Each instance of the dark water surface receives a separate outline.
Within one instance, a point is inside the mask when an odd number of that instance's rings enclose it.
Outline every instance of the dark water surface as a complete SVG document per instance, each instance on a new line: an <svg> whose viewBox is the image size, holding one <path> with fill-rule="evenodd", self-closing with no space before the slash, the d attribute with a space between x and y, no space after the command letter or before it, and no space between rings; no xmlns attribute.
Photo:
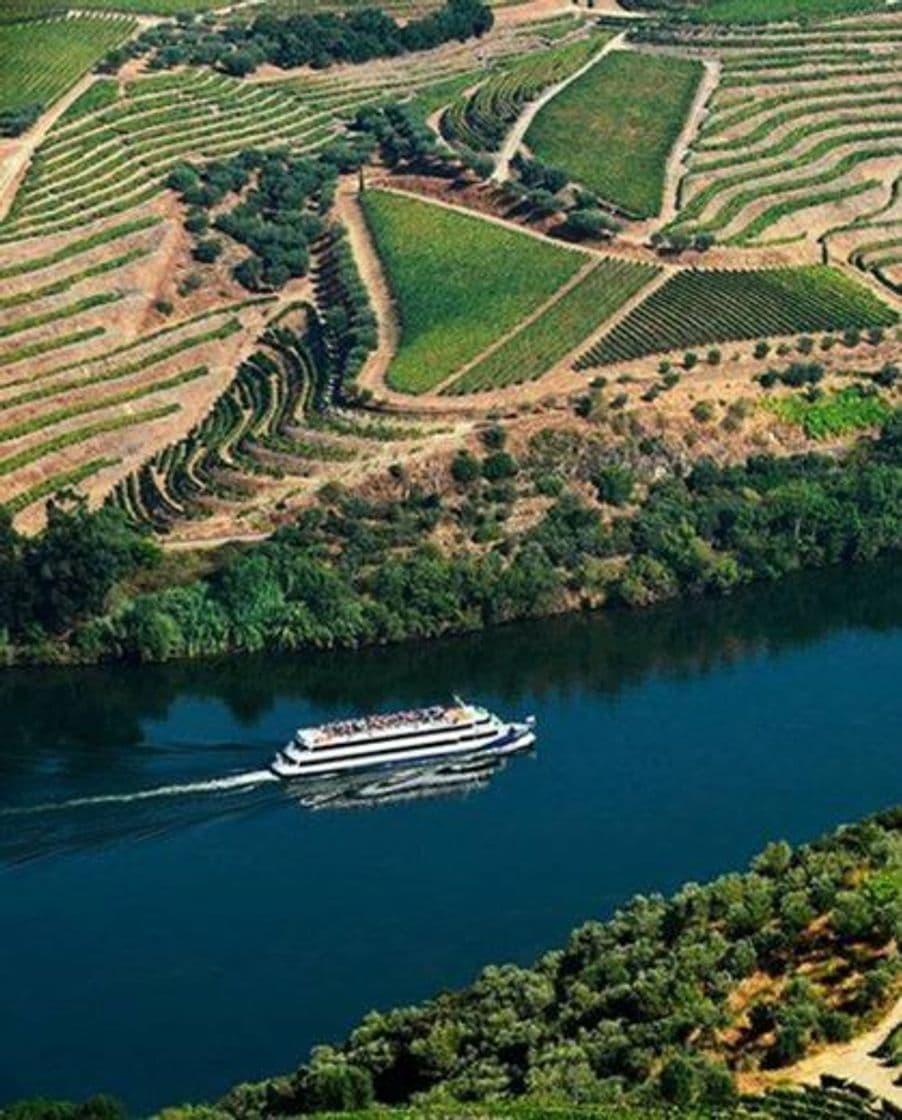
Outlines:
<svg viewBox="0 0 902 1120"><path fill-rule="evenodd" d="M649 614L574 619L519 626L445 643L363 653L140 669L9 671L0 677L0 911L0 1102L19 1094L81 1095L112 1090L136 1110L216 1095L236 1081L291 1069L314 1041L338 1038L365 1010L419 999L442 986L464 984L485 962L530 960L584 918L604 915L635 891L663 890L739 866L769 838L807 839L832 826L902 800L902 569L898 564L798 580L724 601L675 607ZM338 811L305 809L277 782L128 799L131 795L258 770L296 725L354 712L434 701L456 691L510 715L535 712L541 731L536 755L512 760L486 786L462 795ZM88 803L24 812L40 805L83 799Z"/></svg>

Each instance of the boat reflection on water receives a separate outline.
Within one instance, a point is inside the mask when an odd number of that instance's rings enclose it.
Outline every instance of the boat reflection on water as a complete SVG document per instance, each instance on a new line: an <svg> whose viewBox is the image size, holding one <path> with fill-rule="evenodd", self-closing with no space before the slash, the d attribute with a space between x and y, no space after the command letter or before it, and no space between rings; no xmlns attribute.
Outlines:
<svg viewBox="0 0 902 1120"><path fill-rule="evenodd" d="M213 821L253 815L287 798L304 810L363 808L429 798L461 796L483 789L513 756L483 753L427 764L280 781L268 770L246 771L215 778L90 795L59 802L0 808L0 864L26 862L33 859L153 837Z"/></svg>
<svg viewBox="0 0 902 1120"><path fill-rule="evenodd" d="M464 796L486 788L494 776L504 770L511 756L487 756L483 754L430 765L419 765L393 769L389 771L339 775L288 783L284 792L304 808L312 810L367 808L417 800Z"/></svg>

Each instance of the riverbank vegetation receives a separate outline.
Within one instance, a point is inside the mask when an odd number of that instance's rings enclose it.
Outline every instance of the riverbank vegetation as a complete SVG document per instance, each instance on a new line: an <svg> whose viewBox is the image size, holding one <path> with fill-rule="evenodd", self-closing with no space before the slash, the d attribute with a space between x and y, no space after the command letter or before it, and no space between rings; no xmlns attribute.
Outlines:
<svg viewBox="0 0 902 1120"><path fill-rule="evenodd" d="M563 947L546 952L531 968L492 965L464 990L443 993L419 1006L369 1014L340 1046L314 1049L310 1062L291 1076L233 1090L216 1107L238 1120L379 1103L449 1106L454 1103L527 1099L537 1104L623 1104L733 1111L738 1103L733 1071L791 1066L813 1046L850 1038L898 993L902 965L896 940L902 921L902 810L896 809L793 850L784 842L769 844L744 873L729 873L705 885L687 884L670 898L637 895L606 922L591 921L574 930Z"/></svg>
<svg viewBox="0 0 902 1120"><path fill-rule="evenodd" d="M211 555L200 578L174 554L163 562L155 545L131 527L124 513L110 506L94 514L73 500L51 503L47 530L27 539L5 525L0 573L0 614L7 661L162 660L258 650L349 647L468 631L507 621L602 605L644 606L682 595L722 594L752 581L771 580L804 568L856 563L898 550L902 541L902 418L895 412L876 439L864 438L844 460L833 455L755 456L743 464L720 466L705 458L688 467L664 442L644 435L614 445L572 429L539 429L517 457L506 450L504 429L487 428L482 456L462 449L449 463L447 478L430 487L412 482L400 464L389 471L390 487L379 496L326 484L316 503L263 543ZM534 512L525 522L517 512L526 505Z"/></svg>
<svg viewBox="0 0 902 1120"><path fill-rule="evenodd" d="M736 1073L788 1068L813 1048L848 1040L876 1019L899 992L902 970L898 942L902 918L902 808L898 807L794 849L784 841L772 842L752 860L747 871L726 873L706 884L688 883L670 897L637 894L605 921L590 920L573 930L564 945L547 951L530 967L489 965L467 988L440 993L417 1006L368 1014L339 1046L320 1046L295 1073L234 1088L215 1104L165 1109L162 1120L258 1120L318 1113L378 1118L518 1117L522 1120L632 1120L638 1118L818 1117L843 1120L892 1115L867 1093L834 1078L821 1089L778 1088L757 1096L739 1096ZM125 1113L107 1098L97 1097L79 1106L43 1101L21 1101L0 1112L1 1120L119 1120ZM895 1033L883 1045L890 1061L898 1051Z"/></svg>

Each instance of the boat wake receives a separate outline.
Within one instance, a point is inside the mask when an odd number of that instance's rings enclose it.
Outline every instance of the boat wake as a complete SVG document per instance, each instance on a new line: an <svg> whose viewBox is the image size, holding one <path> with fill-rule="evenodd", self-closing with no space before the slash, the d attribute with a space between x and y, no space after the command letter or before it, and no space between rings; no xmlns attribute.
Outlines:
<svg viewBox="0 0 902 1120"><path fill-rule="evenodd" d="M23 816L90 806L113 804L125 804L159 798L165 798L250 787L280 780L269 770L258 770L208 780L160 786L138 791L96 795L69 799L57 802L50 802L29 806L0 808L0 817Z"/></svg>

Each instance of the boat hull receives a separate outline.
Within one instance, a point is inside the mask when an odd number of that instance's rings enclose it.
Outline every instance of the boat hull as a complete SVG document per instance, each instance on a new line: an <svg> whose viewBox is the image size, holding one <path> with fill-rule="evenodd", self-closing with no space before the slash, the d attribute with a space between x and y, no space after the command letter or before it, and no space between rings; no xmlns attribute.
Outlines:
<svg viewBox="0 0 902 1120"><path fill-rule="evenodd" d="M466 741L438 744L422 744L407 750L374 753L341 759L331 759L319 762L312 758L296 762L279 754L270 767L273 774L284 780L292 780L357 771L386 769L458 757L487 758L504 756L528 749L536 742L532 723L507 724L497 736L479 745Z"/></svg>

